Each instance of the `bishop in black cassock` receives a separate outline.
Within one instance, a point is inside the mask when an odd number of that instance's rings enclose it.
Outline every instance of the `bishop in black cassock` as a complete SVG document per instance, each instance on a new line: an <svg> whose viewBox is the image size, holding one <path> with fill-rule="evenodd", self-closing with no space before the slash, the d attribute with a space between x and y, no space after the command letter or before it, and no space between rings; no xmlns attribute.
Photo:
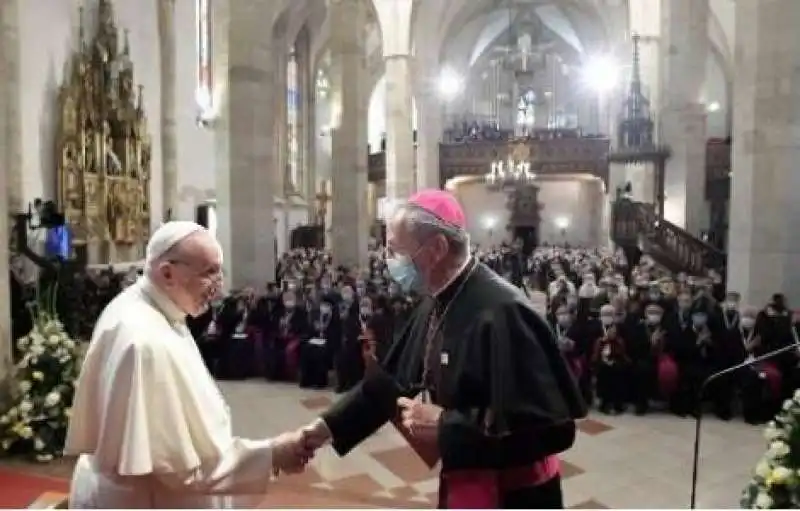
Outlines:
<svg viewBox="0 0 800 511"><path fill-rule="evenodd" d="M426 294L384 359L369 370L363 380L306 429L308 443L320 445L329 439L337 453L343 456L388 422L393 421L415 449L431 466L441 458L440 508L563 508L558 454L573 446L576 434L575 420L584 417L588 412L548 323L534 311L524 293L470 257L463 210L451 194L438 190L420 191L398 210L388 227L387 265L393 279L407 290L415 289Z"/></svg>

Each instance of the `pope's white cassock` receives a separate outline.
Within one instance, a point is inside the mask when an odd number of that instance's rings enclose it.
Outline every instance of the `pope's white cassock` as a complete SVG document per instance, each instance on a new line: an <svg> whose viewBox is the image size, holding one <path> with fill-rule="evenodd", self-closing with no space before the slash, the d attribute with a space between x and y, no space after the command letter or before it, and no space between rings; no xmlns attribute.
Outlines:
<svg viewBox="0 0 800 511"><path fill-rule="evenodd" d="M205 367L195 343L184 322L185 314L144 276L113 300L99 318L79 379L65 449L66 454L80 455L71 484L70 506L85 508L175 508L252 507L262 500L272 473L271 440L253 441L232 436L230 412L215 383Z"/></svg>

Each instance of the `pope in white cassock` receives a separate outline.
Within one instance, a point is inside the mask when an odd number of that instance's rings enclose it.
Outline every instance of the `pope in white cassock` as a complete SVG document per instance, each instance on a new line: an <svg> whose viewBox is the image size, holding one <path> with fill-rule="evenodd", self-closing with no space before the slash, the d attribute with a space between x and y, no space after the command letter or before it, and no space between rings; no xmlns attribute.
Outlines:
<svg viewBox="0 0 800 511"><path fill-rule="evenodd" d="M178 508L253 507L259 503L274 472L299 472L311 456L301 431L261 440L240 439L232 434L230 410L205 366L184 321L187 315L201 315L220 291L222 282L222 253L219 244L205 228L192 222L167 222L154 233L147 247L144 276L114 299L99 317L78 382L64 453L80 456L71 483L70 508Z"/></svg>

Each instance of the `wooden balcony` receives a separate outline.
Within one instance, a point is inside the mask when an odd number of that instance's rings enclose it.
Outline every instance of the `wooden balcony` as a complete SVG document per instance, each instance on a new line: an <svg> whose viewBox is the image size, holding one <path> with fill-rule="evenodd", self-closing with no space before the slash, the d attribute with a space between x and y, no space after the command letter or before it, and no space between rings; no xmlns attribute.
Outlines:
<svg viewBox="0 0 800 511"><path fill-rule="evenodd" d="M483 176L489 169L493 161L511 156L531 162L533 172L543 177L571 176L578 174L588 174L601 178L607 185L609 175L608 160L609 140L605 138L577 138L527 139L487 141L482 140L469 142L440 144L439 149L440 183L442 187L450 179L461 176ZM369 182L377 182L385 179L386 166L385 152L378 152L368 156Z"/></svg>
<svg viewBox="0 0 800 511"><path fill-rule="evenodd" d="M527 148L534 172L542 176L567 176L577 174L591 174L608 183L609 169L607 159L609 151L609 140L605 138L557 138L555 139L522 141ZM440 180L442 185L454 177L484 175L493 161L516 150L520 146L520 141L472 141L474 142L440 144ZM722 140L711 140L707 143L706 160L706 198L710 200L726 200L730 194L731 144ZM385 180L386 166L385 151L368 155L368 180L373 183Z"/></svg>

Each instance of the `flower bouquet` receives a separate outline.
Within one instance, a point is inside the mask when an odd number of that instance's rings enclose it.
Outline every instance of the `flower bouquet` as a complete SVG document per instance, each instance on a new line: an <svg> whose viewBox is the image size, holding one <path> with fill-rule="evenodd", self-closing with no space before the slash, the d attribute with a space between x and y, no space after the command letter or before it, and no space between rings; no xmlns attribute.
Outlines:
<svg viewBox="0 0 800 511"><path fill-rule="evenodd" d="M69 336L51 308L43 307L41 299L33 314L33 328L29 334L17 340L17 346L23 358L16 364L11 391L11 407L0 415L0 454L29 456L39 462L47 462L62 454L74 392L74 386L79 373L81 357L78 345Z"/></svg>
<svg viewBox="0 0 800 511"><path fill-rule="evenodd" d="M800 390L797 390L792 399L784 402L781 412L767 426L764 433L769 448L757 465L752 479L743 492L741 500L741 508L756 509L777 509L800 508Z"/></svg>

